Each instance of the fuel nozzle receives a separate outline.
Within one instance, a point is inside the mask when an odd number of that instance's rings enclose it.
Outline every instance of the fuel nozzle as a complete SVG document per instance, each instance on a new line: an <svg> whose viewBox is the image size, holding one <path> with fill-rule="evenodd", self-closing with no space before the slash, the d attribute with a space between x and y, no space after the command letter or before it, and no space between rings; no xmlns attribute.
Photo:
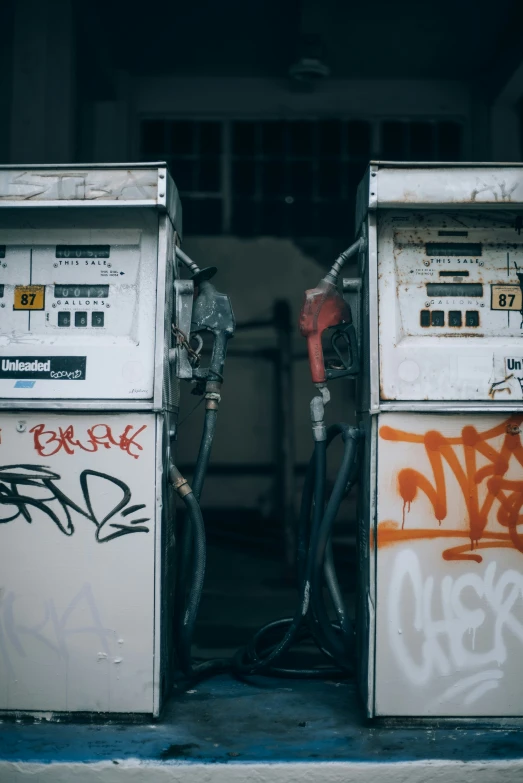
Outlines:
<svg viewBox="0 0 523 783"><path fill-rule="evenodd" d="M201 282L211 280L217 272L217 268L213 266L200 269L196 263L190 258L176 245L175 254L189 270L192 275L192 279L195 287L200 285Z"/></svg>
<svg viewBox="0 0 523 783"><path fill-rule="evenodd" d="M210 281L217 271L216 267L207 267L202 269L176 246L176 254L191 272L194 284L198 289L198 294L194 302L190 329L191 337L197 336L206 331L211 332L213 336L213 345L210 363L207 368L193 368L193 380L197 381L196 393L203 393L203 388L206 387L206 397L217 407L219 400L219 388L223 380L223 373L227 350L228 341L234 334L236 324L230 300L226 294L220 293Z"/></svg>
<svg viewBox="0 0 523 783"><path fill-rule="evenodd" d="M299 323L300 332L307 340L310 370L313 382L318 385L335 378L353 376L359 372L359 364L357 340L350 307L337 288L339 276L345 262L352 256L365 248L365 239L362 237L354 243L337 258L330 270L320 281L315 289L306 290ZM337 358L326 367L323 354L322 333L328 328L333 328L331 346Z"/></svg>

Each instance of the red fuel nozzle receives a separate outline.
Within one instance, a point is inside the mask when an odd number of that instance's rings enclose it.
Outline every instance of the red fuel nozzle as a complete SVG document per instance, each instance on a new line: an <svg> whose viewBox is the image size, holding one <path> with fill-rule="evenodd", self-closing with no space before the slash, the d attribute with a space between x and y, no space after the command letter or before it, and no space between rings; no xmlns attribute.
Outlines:
<svg viewBox="0 0 523 783"><path fill-rule="evenodd" d="M312 381L316 383L324 383L332 371L326 369L324 360L322 342L322 335L325 330L331 327L350 327L354 330L350 308L338 291L336 286L329 282L324 277L316 288L307 290L301 312L299 326L302 336L306 337ZM347 375L349 368L344 366L342 374Z"/></svg>
<svg viewBox="0 0 523 783"><path fill-rule="evenodd" d="M357 341L350 307L338 290L337 280L344 262L352 255L363 248L363 241L359 240L338 258L329 273L321 280L316 288L307 290L301 312L299 326L300 332L307 340L310 369L313 383L321 384L328 380L357 374L359 369ZM333 367L326 368L323 354L322 335L325 329L336 327L331 338L331 345L339 360ZM345 346L347 353L342 352Z"/></svg>

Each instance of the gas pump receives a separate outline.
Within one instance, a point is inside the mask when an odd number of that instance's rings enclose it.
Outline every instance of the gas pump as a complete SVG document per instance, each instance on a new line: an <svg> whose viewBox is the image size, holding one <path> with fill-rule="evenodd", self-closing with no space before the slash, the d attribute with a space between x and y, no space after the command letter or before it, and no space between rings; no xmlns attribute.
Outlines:
<svg viewBox="0 0 523 783"><path fill-rule="evenodd" d="M521 440L523 416L523 346L521 278L523 243L520 231L523 202L523 169L519 165L374 164L370 167L358 191L357 224L368 232L368 248L360 262L363 284L361 414L365 432L359 535L361 578L358 618L359 681L369 716L439 716L500 718L523 715L522 647L523 643L523 446Z"/></svg>
<svg viewBox="0 0 523 783"><path fill-rule="evenodd" d="M175 536L173 493L169 485L179 400L179 378L192 376L190 345L177 337L191 331L193 281L179 280L175 249L181 238L181 208L176 188L164 163L99 166L2 167L0 175L0 710L30 713L90 713L158 715L173 677L174 642L173 633Z"/></svg>

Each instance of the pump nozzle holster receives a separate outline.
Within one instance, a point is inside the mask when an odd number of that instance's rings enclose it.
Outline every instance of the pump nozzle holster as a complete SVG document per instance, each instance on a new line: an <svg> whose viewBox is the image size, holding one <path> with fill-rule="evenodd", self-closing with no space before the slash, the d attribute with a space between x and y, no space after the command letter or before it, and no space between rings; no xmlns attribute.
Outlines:
<svg viewBox="0 0 523 783"><path fill-rule="evenodd" d="M300 315L299 329L301 333L307 340L310 369L313 383L321 383L336 378L356 375L359 370L357 340L350 308L334 284L324 277L316 288L307 290ZM339 360L339 364L329 368L325 366L322 343L322 335L325 330L335 327L331 340L331 345Z"/></svg>
<svg viewBox="0 0 523 783"><path fill-rule="evenodd" d="M193 378L201 382L214 381L222 383L223 377L223 372L227 349L228 340L233 336L235 329L235 320L230 300L228 296L217 291L215 287L207 280L201 280L198 286L198 294L193 306L191 325L191 335L206 331L212 332L214 338L210 365L206 368L198 368L193 371Z"/></svg>

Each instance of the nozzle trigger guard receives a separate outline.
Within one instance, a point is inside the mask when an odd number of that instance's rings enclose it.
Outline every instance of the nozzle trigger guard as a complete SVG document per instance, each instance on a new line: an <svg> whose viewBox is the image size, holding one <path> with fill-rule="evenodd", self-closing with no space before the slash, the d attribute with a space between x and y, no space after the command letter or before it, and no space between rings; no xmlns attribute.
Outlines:
<svg viewBox="0 0 523 783"><path fill-rule="evenodd" d="M325 373L327 381L343 377L357 375L359 371L359 359L357 338L354 323L339 325L331 336L331 347L338 357L342 367L334 367L326 368Z"/></svg>

